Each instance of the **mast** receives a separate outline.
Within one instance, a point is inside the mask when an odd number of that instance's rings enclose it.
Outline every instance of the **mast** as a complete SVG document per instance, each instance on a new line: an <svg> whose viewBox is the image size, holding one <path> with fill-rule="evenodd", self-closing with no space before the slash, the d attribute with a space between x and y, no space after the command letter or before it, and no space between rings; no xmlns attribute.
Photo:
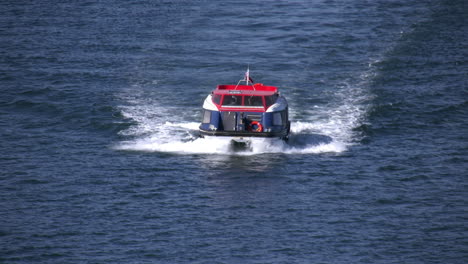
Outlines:
<svg viewBox="0 0 468 264"><path fill-rule="evenodd" d="M252 85L252 88L253 86L255 91L255 88L253 84L254 84L252 78L251 80L250 75L249 64L248 67L244 77L244 79L239 80L235 88L233 89L236 90L239 84L243 81L245 81L247 86L248 84L249 86L249 81Z"/></svg>

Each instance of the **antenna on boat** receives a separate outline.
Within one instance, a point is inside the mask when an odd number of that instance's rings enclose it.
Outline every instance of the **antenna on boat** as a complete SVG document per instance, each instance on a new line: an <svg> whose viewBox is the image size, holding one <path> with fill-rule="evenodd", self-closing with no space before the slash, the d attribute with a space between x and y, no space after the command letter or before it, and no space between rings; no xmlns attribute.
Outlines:
<svg viewBox="0 0 468 264"><path fill-rule="evenodd" d="M249 81L254 89L255 91L255 89L254 85L253 80L250 76L249 64L248 63L248 67L244 77L244 79L239 80L235 88L233 89L236 90L239 85L242 81L245 81L247 86L248 84L249 86Z"/></svg>
<svg viewBox="0 0 468 264"><path fill-rule="evenodd" d="M250 82L253 88L253 90L257 90L255 88L253 79L250 76L250 69L249 71L250 66L248 63L248 66L245 76L246 85L249 85L249 81Z"/></svg>

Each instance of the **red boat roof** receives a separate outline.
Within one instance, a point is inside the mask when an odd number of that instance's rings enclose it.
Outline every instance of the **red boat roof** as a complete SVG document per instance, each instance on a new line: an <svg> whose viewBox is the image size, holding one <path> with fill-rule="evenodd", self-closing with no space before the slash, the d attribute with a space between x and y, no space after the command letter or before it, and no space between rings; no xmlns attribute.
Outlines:
<svg viewBox="0 0 468 264"><path fill-rule="evenodd" d="M266 86L260 83L250 85L218 85L216 89L213 92L212 101L220 111L232 111L255 112L265 112L268 107L275 103L279 95L277 87L271 86Z"/></svg>
<svg viewBox="0 0 468 264"><path fill-rule="evenodd" d="M260 83L255 83L257 84L249 85L218 85L215 91L213 92L216 94L238 94L259 95L272 95L278 92L278 91L277 87L271 86L266 86Z"/></svg>

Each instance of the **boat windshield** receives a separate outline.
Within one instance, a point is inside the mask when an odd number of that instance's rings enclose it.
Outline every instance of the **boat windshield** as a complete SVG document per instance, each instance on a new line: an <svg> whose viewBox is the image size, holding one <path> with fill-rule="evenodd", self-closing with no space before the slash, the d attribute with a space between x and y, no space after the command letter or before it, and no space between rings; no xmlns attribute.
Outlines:
<svg viewBox="0 0 468 264"><path fill-rule="evenodd" d="M238 95L228 95L230 96L225 95L223 101L222 105L225 106L241 106L242 104L242 96Z"/></svg>
<svg viewBox="0 0 468 264"><path fill-rule="evenodd" d="M263 96L259 96L235 95L225 95L223 100L222 103L223 106L235 106L256 107L263 107Z"/></svg>
<svg viewBox="0 0 468 264"><path fill-rule="evenodd" d="M245 96L244 101L244 105L247 106L263 106L263 101L261 96Z"/></svg>

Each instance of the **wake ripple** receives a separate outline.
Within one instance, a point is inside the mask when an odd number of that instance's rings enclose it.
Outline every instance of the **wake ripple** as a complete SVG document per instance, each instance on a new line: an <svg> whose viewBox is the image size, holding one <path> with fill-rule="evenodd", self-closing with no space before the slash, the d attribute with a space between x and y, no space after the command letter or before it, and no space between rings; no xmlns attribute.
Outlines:
<svg viewBox="0 0 468 264"><path fill-rule="evenodd" d="M362 137L356 129L366 122L367 113L372 96L368 94L366 87L371 74L367 73L360 76L353 86L346 83L336 87L331 102L325 105L317 105L303 111L301 115L297 114L294 109L290 109L291 123L291 134L288 142L277 139L255 138L251 140L251 148L241 151L233 151L231 147L231 139L222 137L208 137L202 138L198 137L199 115L199 109L193 109L186 114L187 108L183 110L173 106L169 107L163 106L156 100L157 96L144 96L133 91L131 97L122 96L127 105L121 106L122 116L133 121L134 125L119 133L127 139L116 144L114 148L118 150L191 154L202 154L253 155L267 153L302 154L319 153L343 153L351 146L359 143ZM288 99L294 102L294 97Z"/></svg>
<svg viewBox="0 0 468 264"><path fill-rule="evenodd" d="M280 139L268 138L255 138L251 139L251 148L244 150L233 150L231 144L231 138L227 137L210 137L200 138L196 136L199 124L194 122L188 123L167 123L162 126L162 130L170 131L171 136L167 138L167 133L154 133L153 135L119 143L115 148L121 150L155 152L163 152L187 154L222 154L253 155L267 153L301 154L314 153L337 152L342 152L346 150L346 145L339 142L334 142L331 138L322 135L293 132L288 143ZM293 131L301 131L301 129L293 126ZM185 131L185 133L180 132Z"/></svg>

